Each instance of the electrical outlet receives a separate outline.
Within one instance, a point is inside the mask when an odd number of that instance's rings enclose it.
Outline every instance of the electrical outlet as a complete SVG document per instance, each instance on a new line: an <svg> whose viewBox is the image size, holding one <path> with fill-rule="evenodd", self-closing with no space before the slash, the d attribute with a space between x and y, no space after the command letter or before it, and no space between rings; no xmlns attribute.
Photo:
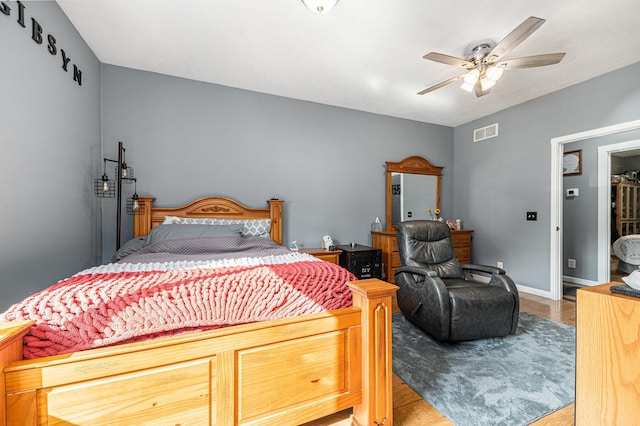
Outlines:
<svg viewBox="0 0 640 426"><path fill-rule="evenodd" d="M537 212L527 212L526 215L526 220L529 221L537 221Z"/></svg>
<svg viewBox="0 0 640 426"><path fill-rule="evenodd" d="M497 263L497 267L501 269L505 268L504 267L503 262L499 261Z"/></svg>
<svg viewBox="0 0 640 426"><path fill-rule="evenodd" d="M567 263L568 268L576 269L576 259L569 259L568 258Z"/></svg>

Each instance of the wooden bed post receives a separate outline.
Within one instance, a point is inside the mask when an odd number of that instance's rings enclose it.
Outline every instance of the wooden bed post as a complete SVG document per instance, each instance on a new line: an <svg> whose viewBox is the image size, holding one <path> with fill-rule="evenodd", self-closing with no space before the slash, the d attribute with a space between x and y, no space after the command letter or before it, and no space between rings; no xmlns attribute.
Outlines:
<svg viewBox="0 0 640 426"><path fill-rule="evenodd" d="M155 199L154 197L139 197L138 201L141 211L141 212L134 215L134 238L141 236L147 235L151 229L151 220L152 206Z"/></svg>
<svg viewBox="0 0 640 426"><path fill-rule="evenodd" d="M354 421L359 426L389 426L393 425L392 372L392 342L391 338L392 304L392 297L399 287L377 279L368 279L348 283L353 293L353 305L362 309L362 341L361 345L362 353L362 403L354 407Z"/></svg>
<svg viewBox="0 0 640 426"><path fill-rule="evenodd" d="M273 240L280 245L282 245L282 221L277 218L282 218L282 212L283 200L275 199L269 199L268 202L270 210L270 214L272 219L270 235Z"/></svg>
<svg viewBox="0 0 640 426"><path fill-rule="evenodd" d="M0 369L3 373L0 377L0 426L6 426L8 418L4 371L5 367L11 363L22 359L23 337L29 330L34 321L17 321L8 323L0 323ZM24 413L25 417L28 414Z"/></svg>

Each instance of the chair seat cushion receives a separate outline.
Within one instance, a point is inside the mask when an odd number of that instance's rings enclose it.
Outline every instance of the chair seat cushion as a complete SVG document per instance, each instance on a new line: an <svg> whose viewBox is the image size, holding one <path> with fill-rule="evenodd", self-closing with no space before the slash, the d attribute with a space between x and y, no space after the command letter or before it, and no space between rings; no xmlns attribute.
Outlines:
<svg viewBox="0 0 640 426"><path fill-rule="evenodd" d="M450 340L454 341L467 340L487 337L504 336L510 334L511 324L511 319L514 315L515 301L513 294L500 287L492 286L482 283L459 280L447 280L451 310Z"/></svg>

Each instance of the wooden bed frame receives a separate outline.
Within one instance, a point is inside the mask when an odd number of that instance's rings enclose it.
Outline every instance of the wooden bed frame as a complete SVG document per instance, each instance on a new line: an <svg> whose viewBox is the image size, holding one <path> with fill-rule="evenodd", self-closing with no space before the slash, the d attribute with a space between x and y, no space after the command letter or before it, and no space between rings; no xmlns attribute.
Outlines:
<svg viewBox="0 0 640 426"><path fill-rule="evenodd" d="M0 323L0 409L0 425L59 425L142 424L293 425L307 422L353 407L352 422L357 425L392 425L391 298L398 287L376 279L349 282L353 295L353 307L292 318L255 323L31 360L22 360L22 339L31 322ZM153 198L141 198L142 214L135 216L135 235L144 235L167 215L190 217L272 218L272 239L282 243L282 200L270 200L268 209L250 209L230 199L211 196L178 208L153 208Z"/></svg>

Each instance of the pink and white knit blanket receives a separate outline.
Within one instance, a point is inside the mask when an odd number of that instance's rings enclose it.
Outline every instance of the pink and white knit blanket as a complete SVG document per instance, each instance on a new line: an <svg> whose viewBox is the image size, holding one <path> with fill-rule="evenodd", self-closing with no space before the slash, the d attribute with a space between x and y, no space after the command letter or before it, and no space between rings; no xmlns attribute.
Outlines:
<svg viewBox="0 0 640 426"><path fill-rule="evenodd" d="M351 306L351 293L345 282L356 279L350 272L334 264L318 261L307 255L293 253L289 256L275 256L271 259L255 261L197 262L193 264L113 264L86 270L34 295L13 306L0 317L1 321L35 319L36 323L24 340L24 358L36 358L190 331L295 316Z"/></svg>

